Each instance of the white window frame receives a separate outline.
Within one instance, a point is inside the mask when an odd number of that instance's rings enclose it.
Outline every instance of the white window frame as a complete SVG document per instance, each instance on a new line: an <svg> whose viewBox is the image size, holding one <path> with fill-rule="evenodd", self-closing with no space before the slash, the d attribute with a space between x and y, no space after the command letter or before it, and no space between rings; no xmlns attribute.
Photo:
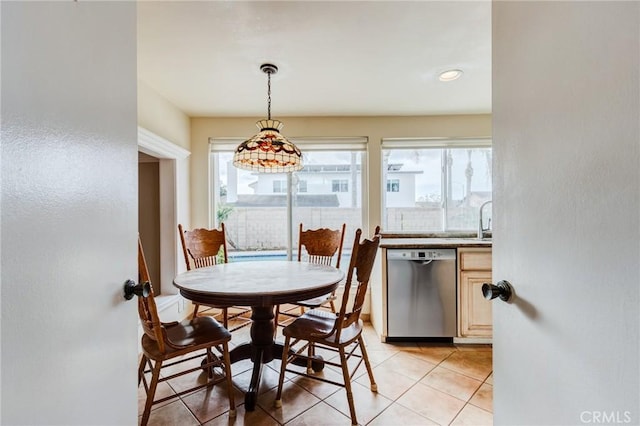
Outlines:
<svg viewBox="0 0 640 426"><path fill-rule="evenodd" d="M280 180L275 180L271 183L273 183L272 193L277 193L279 194L284 193L286 194L287 190L287 179L284 179ZM277 186L278 188L275 187Z"/></svg>
<svg viewBox="0 0 640 426"><path fill-rule="evenodd" d="M306 193L308 192L307 181L302 179L299 179L297 185L298 185L297 190L298 193Z"/></svg>
<svg viewBox="0 0 640 426"><path fill-rule="evenodd" d="M386 192L400 192L400 179L391 179L387 178L386 181L387 181L386 188ZM395 189L397 190L394 190L394 183L396 184Z"/></svg>
<svg viewBox="0 0 640 426"><path fill-rule="evenodd" d="M381 142L381 150L398 149L428 149L430 148L439 149L456 148L454 149L475 148L492 148L492 139L489 137L472 137L446 138L432 137L430 138L383 138ZM381 204L380 208L383 225L386 229L386 211L385 213L387 192L386 190L381 190ZM443 199L443 231L448 232L448 224L447 209L448 201L446 195ZM380 164L382 176L386 182L386 172L384 169L384 159ZM443 181L443 186L447 183ZM383 153L382 158L385 158Z"/></svg>
<svg viewBox="0 0 640 426"><path fill-rule="evenodd" d="M344 192L349 192L349 181L346 179L332 179L331 184L333 193ZM336 189L337 186L337 191Z"/></svg>
<svg viewBox="0 0 640 426"><path fill-rule="evenodd" d="M357 151L362 153L361 162L361 221L363 229L367 229L369 210L367 193L368 194L369 183L367 146L369 141L367 137L287 137L302 151L304 164L304 151ZM209 222L209 227L218 227L218 223L214 207L219 201L219 191L215 190L220 186L217 170L218 166L212 153L223 152L234 152L237 146L245 140L245 138L221 138L209 137L208 167L209 175L208 183L209 189L209 200L208 204ZM289 214L288 239L288 258L291 259L293 234L298 229L294 229L297 225L292 223ZM287 175L287 181L291 183L291 172ZM289 203L291 197L287 197Z"/></svg>

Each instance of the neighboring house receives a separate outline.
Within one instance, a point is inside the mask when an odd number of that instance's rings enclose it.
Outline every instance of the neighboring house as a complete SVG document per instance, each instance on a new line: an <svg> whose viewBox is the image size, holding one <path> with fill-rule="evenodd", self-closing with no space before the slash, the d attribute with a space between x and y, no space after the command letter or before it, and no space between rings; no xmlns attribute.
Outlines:
<svg viewBox="0 0 640 426"><path fill-rule="evenodd" d="M353 189L361 187L361 165L355 165L355 171L350 164L308 164L300 171L294 174L293 178L294 192L299 200L304 200L305 205L315 205L321 207L361 207L362 196ZM386 190L387 206L392 207L416 207L416 175L423 171L402 171L402 164L389 164L387 170ZM260 198L255 197L251 200L252 206L258 206L254 203L261 199L264 207L278 202L269 199L268 195L283 195L274 199L285 199L287 188L286 177L280 174L261 174L255 173L256 181L249 185L253 189L255 194L265 196ZM248 201L247 197L236 193L236 185L232 183L238 174L232 166L229 170L227 192L227 203L232 204L237 201L237 206L241 206ZM313 198L316 204L309 204Z"/></svg>
<svg viewBox="0 0 640 426"><path fill-rule="evenodd" d="M385 205L390 208L399 207L416 207L416 175L424 172L418 171L401 170L404 164L388 164L386 174L386 180Z"/></svg>

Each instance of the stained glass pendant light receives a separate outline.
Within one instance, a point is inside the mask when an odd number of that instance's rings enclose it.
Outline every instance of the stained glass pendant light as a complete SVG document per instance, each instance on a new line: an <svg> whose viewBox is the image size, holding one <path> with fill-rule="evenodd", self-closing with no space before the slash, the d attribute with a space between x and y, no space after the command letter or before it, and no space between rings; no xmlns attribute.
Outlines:
<svg viewBox="0 0 640 426"><path fill-rule="evenodd" d="M234 155L233 164L237 168L254 171L261 173L284 173L297 171L302 169L302 154L297 147L280 133L283 123L277 120L271 119L271 75L277 73L278 69L274 64L263 64L260 68L268 77L268 119L256 122L256 126L260 129L259 133L242 143L237 147Z"/></svg>

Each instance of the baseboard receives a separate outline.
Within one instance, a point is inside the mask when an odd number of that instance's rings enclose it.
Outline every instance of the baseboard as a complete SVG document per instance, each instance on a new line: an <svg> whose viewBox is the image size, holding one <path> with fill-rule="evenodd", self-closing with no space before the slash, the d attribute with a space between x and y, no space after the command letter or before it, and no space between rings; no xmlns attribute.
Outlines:
<svg viewBox="0 0 640 426"><path fill-rule="evenodd" d="M492 344L492 338L490 337L454 337L453 342L455 344Z"/></svg>

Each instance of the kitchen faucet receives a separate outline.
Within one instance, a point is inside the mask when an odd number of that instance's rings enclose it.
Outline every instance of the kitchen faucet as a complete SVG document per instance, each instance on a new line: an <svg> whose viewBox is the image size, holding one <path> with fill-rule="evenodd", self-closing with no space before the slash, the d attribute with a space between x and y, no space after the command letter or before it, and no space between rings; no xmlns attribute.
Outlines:
<svg viewBox="0 0 640 426"><path fill-rule="evenodd" d="M480 206L479 211L479 221L477 238L480 239L484 239L484 232L489 230L491 229L490 222L491 224L491 219L490 217L488 223L487 228L483 228L483 210L486 205L493 202L490 200L485 202Z"/></svg>

